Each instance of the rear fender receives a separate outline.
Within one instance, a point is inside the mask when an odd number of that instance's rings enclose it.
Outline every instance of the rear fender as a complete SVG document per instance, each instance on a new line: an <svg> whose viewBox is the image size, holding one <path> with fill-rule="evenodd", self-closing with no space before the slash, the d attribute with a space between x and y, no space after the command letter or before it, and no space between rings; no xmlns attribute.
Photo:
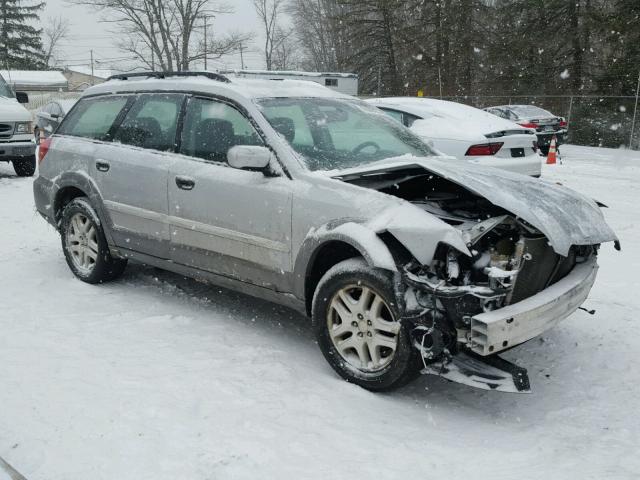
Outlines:
<svg viewBox="0 0 640 480"><path fill-rule="evenodd" d="M74 171L72 172L66 172L62 174L54 180L52 190L52 198L54 199L52 215L55 215L64 190L71 187L82 191L88 198L98 215L102 225L105 236L109 245L114 245L112 234L113 224L103 202L98 188L95 182L86 172L80 171ZM59 227L60 218L56 216L55 220Z"/></svg>

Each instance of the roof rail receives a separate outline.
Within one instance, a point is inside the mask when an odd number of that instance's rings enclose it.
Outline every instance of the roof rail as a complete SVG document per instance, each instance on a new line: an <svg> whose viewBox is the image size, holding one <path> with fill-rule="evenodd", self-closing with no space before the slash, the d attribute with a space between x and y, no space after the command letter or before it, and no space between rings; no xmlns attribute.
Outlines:
<svg viewBox="0 0 640 480"><path fill-rule="evenodd" d="M107 81L116 79L121 80L128 80L129 78L140 77L154 78L163 79L169 77L191 77L202 76L217 81L227 83L231 83L229 79L224 75L213 72L201 71L203 72L193 71L172 71L170 72L144 72L126 73L113 75L107 78Z"/></svg>

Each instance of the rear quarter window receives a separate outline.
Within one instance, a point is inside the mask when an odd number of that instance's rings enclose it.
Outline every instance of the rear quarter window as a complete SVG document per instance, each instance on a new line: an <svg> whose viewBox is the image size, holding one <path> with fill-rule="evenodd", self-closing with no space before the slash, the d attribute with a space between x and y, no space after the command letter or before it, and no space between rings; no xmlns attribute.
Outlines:
<svg viewBox="0 0 640 480"><path fill-rule="evenodd" d="M81 99L74 109L69 113L60 127L57 133L100 140L110 140L109 136L109 132L115 121L127 103L129 96L107 96L103 97L98 97Z"/></svg>

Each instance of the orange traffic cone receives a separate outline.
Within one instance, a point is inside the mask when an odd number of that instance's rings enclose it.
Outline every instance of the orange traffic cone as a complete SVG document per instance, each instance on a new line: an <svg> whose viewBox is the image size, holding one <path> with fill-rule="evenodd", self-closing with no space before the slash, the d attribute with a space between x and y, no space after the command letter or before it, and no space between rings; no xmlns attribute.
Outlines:
<svg viewBox="0 0 640 480"><path fill-rule="evenodd" d="M546 164L556 164L557 160L556 147L556 138L555 134L552 138L548 152Z"/></svg>

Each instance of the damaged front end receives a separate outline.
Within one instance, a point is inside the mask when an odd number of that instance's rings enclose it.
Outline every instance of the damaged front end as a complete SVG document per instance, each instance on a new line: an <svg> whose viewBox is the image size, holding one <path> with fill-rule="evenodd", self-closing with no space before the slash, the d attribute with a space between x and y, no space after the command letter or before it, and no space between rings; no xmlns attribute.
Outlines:
<svg viewBox="0 0 640 480"><path fill-rule="evenodd" d="M409 322L413 345L420 351L424 364L423 373L439 375L450 380L480 388L510 392L529 392L529 383L526 370L500 358L497 354L538 336L578 309L586 298L594 282L597 271L596 256L601 241L618 241L595 206L587 203L579 195L565 189L546 185L534 180L507 176L494 182L503 189L494 195L488 187L490 181L478 182L476 177L464 176L475 189L452 178L452 170L443 169L447 176L414 165L383 172L373 172L342 179L404 199L421 211L395 213L370 224L378 234L385 232L395 237L408 251L398 262L401 294L405 305L405 322ZM537 207L530 215L520 198L547 193L557 201L564 201L565 210ZM426 214L432 219L438 219L442 225L435 225L426 217L419 224L429 226L420 232L417 226L419 214ZM572 216L580 218L584 226L571 221Z"/></svg>
<svg viewBox="0 0 640 480"><path fill-rule="evenodd" d="M550 327L549 322L562 318L543 319L542 325L538 325L540 319L525 319L510 315L498 325L483 320L487 315L536 296L566 277L579 264L595 264L596 246L571 247L570 256L564 257L554 252L545 236L529 224L505 213L482 221L456 219L461 222L456 226L461 232L471 253L470 257L449 246L440 245L432 262L426 266L414 261L405 264L402 272L407 316L413 324L413 340L425 361L425 373L437 374L453 380L482 388L514 392L528 391L528 381L525 370L496 357L486 360L486 355L492 355L526 341Z"/></svg>

